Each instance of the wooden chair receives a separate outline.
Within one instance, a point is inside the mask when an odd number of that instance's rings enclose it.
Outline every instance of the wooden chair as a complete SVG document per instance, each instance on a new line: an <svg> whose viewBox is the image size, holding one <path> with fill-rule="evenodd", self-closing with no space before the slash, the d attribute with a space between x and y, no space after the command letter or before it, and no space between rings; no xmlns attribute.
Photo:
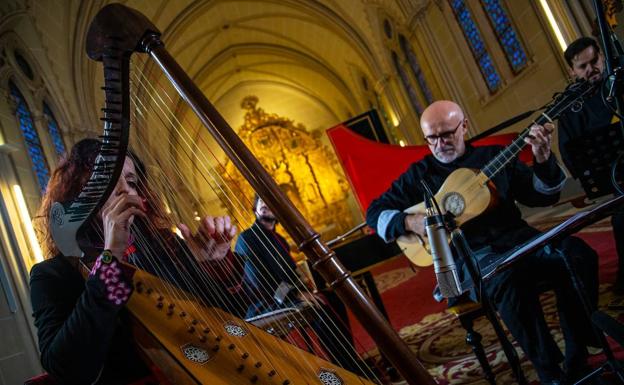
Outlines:
<svg viewBox="0 0 624 385"><path fill-rule="evenodd" d="M482 338L481 334L474 330L474 321L481 317L485 317L486 315L481 303L474 301L467 297L461 297L455 305L449 307L447 311L457 317L461 325L466 331L466 336L465 341L472 349L483 371L484 379L491 384L496 384L495 376L489 363L482 342ZM553 289L551 286L541 281L537 287L538 293L543 293Z"/></svg>
<svg viewBox="0 0 624 385"><path fill-rule="evenodd" d="M483 371L484 377L489 384L496 384L495 376L489 363L482 342L482 338L481 334L474 330L474 320L485 315L485 313L480 303L474 302L469 299L465 298L455 305L448 308L447 311L458 318L462 326L466 331L466 336L465 341L472 349Z"/></svg>

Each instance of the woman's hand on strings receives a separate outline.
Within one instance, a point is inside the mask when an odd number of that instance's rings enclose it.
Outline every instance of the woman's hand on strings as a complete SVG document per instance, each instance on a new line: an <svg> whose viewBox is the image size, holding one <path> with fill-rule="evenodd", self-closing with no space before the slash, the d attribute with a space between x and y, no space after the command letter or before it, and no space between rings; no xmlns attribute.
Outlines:
<svg viewBox="0 0 624 385"><path fill-rule="evenodd" d="M128 246L128 242L130 233L130 227L136 214L146 219L144 199L139 196L122 193L108 200L104 206L101 212L103 223L104 245L104 249L110 250L114 257L120 258Z"/></svg>
<svg viewBox="0 0 624 385"><path fill-rule="evenodd" d="M184 238L193 252L197 261L199 262L218 261L224 259L230 250L230 244L237 232L236 226L232 224L229 216L216 216L218 217L205 216L200 222L197 234L193 235L187 225L183 224L179 224L178 226Z"/></svg>

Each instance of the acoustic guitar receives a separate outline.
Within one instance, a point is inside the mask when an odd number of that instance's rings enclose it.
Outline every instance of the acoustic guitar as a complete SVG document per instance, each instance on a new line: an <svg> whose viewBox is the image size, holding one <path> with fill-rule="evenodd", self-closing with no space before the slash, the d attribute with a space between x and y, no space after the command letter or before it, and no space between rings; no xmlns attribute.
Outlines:
<svg viewBox="0 0 624 385"><path fill-rule="evenodd" d="M552 101L548 104L543 112L526 128L520 133L516 139L489 162L480 170L460 168L451 173L435 195L435 200L440 203L440 208L443 214L452 213L456 222L460 226L477 217L494 205L496 192L493 185L490 181L510 162L515 159L527 143L523 140L529 135L530 127L534 124L542 125L555 120L565 111L570 110L578 111L582 107L583 97L594 91L595 86L585 81L569 84L563 92L555 94ZM418 266L430 266L433 262L427 239L415 234L410 234L398 237L397 242L402 251L411 262ZM403 210L407 214L425 213L424 203L422 202Z"/></svg>

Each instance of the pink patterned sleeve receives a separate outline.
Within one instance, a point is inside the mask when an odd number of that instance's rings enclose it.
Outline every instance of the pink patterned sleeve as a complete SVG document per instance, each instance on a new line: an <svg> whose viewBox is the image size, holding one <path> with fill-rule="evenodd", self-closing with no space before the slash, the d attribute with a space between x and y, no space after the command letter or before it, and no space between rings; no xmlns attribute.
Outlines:
<svg viewBox="0 0 624 385"><path fill-rule="evenodd" d="M122 305L127 302L132 291L132 286L131 281L133 270L123 265L113 258L112 259L103 253L97 259L88 276L93 277L102 283L105 289L105 293L107 300L116 305Z"/></svg>

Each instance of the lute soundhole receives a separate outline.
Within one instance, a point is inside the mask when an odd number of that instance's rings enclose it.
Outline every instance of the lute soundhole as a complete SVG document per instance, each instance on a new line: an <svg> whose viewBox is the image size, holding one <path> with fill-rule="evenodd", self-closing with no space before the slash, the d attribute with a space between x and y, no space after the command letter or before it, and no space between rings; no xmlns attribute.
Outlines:
<svg viewBox="0 0 624 385"><path fill-rule="evenodd" d="M456 192L452 192L445 195L442 200L442 205L445 211L452 213L455 217L459 216L464 212L466 205L464 197L460 194Z"/></svg>

